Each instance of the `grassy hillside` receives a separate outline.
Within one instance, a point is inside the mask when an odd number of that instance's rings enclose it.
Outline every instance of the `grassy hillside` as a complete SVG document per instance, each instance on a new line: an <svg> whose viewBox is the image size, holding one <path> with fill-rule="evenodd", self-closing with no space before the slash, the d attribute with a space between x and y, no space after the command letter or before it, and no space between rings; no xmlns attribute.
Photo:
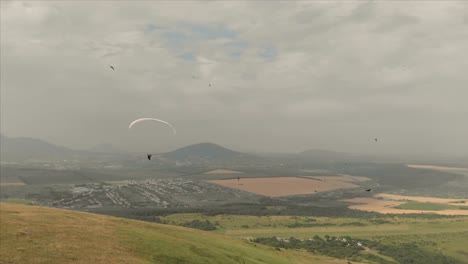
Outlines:
<svg viewBox="0 0 468 264"><path fill-rule="evenodd" d="M0 203L0 263L157 263L247 263L347 263L346 261L329 258L294 250L276 250L270 247L255 244L213 233L173 226L148 223L137 221L73 211L7 203Z"/></svg>

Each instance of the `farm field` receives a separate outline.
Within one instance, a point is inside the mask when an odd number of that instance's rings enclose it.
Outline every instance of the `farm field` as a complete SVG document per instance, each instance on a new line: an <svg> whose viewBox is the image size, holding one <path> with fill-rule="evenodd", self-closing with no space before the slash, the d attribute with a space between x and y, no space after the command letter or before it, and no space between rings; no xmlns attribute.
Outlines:
<svg viewBox="0 0 468 264"><path fill-rule="evenodd" d="M213 170L203 173L206 174L241 174L244 172L230 170L220 169L215 169L217 170Z"/></svg>
<svg viewBox="0 0 468 264"><path fill-rule="evenodd" d="M242 263L251 264L270 263L274 264L291 263L347 263L346 261L295 250L284 250L278 251L273 248L203 231L167 225L163 225L113 217L59 209L4 203L0 203L0 211L2 222L0 236L0 259L6 263L133 263Z"/></svg>
<svg viewBox="0 0 468 264"><path fill-rule="evenodd" d="M323 181L328 181L335 182L333 181L348 182L361 182L371 180L367 177L356 176L346 175L343 175L339 176L308 176L306 177L310 178Z"/></svg>
<svg viewBox="0 0 468 264"><path fill-rule="evenodd" d="M383 197L381 198L397 201L412 201L421 202L438 203L454 205L458 205L467 204L468 206L468 199L461 199L439 198L433 197L411 196L407 196L391 194L383 193L381 193L374 196L379 197Z"/></svg>
<svg viewBox="0 0 468 264"><path fill-rule="evenodd" d="M327 176L321 177L307 176L305 177L285 177L263 178L248 178L221 180L213 180L208 182L235 189L237 189L261 195L273 197L287 196L294 195L309 194L340 189L356 188L360 186L348 182L353 180L345 176Z"/></svg>
<svg viewBox="0 0 468 264"><path fill-rule="evenodd" d="M180 225L193 220L208 221L215 224L217 228L214 232L240 238L251 239L255 238L268 237L288 238L293 237L300 239L310 239L316 235L321 236L349 236L359 239L378 241L389 244L419 243L428 250L441 252L457 260L461 263L468 263L466 258L468 239L468 217L439 217L435 218L386 216L382 217L364 219L358 218L299 217L295 216L245 216L225 215L209 216L198 214L175 214L161 218L168 223Z"/></svg>
<svg viewBox="0 0 468 264"><path fill-rule="evenodd" d="M456 205L444 204L440 203L420 202L416 202L410 201L412 202L407 202L398 206L395 207L399 209L412 210L427 210L431 211L444 210L458 210L456 209L464 210L468 210L468 206Z"/></svg>
<svg viewBox="0 0 468 264"><path fill-rule="evenodd" d="M409 210L405 209L400 209L396 207L400 206L406 203L406 201L402 201L382 200L374 198L353 198L344 200L344 201L357 204L350 205L349 208L352 209L379 213L384 214L405 214L424 213L444 215L468 215L468 210L460 209L433 210L429 210L419 209L421 210L413 209Z"/></svg>
<svg viewBox="0 0 468 264"><path fill-rule="evenodd" d="M171 224L181 224L196 219L202 221L209 221L218 224L216 232L229 235L241 237L257 237L267 235L276 235L282 237L294 236L301 238L308 238L314 234L327 235L346 235L364 237L375 236L384 234L389 235L428 234L439 233L468 232L468 217L463 216L450 218L441 217L433 219L429 218L403 217L397 217L391 216L365 219L359 218L304 217L300 216L254 216L224 215L210 216L199 214L174 214L161 218ZM377 227L379 231L377 235L375 231Z"/></svg>
<svg viewBox="0 0 468 264"><path fill-rule="evenodd" d="M468 173L468 168L454 167L439 166L431 165L424 165L412 164L408 164L406 165L410 168L423 169L427 169L445 171L467 171Z"/></svg>
<svg viewBox="0 0 468 264"><path fill-rule="evenodd" d="M363 210L363 211L376 212L384 214L401 214L424 213L431 213L443 215L468 215L468 206L464 206L468 201L467 199L453 199L430 197L410 196L406 196L382 193L374 196L377 198L369 197L361 197L343 200L354 204L349 206L350 209Z"/></svg>

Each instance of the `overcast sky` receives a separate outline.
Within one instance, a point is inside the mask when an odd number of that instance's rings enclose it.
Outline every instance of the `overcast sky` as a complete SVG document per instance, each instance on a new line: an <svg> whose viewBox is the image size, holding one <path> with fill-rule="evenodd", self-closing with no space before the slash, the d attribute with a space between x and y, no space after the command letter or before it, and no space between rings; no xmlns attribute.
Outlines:
<svg viewBox="0 0 468 264"><path fill-rule="evenodd" d="M294 152L315 148L363 153L398 154L443 154L468 155L468 1L394 1L390 2L342 1L307 1L303 2L257 1L248 2L234 1L138 1L49 1L1 1L1 133L12 137L23 136L39 138L68 147L83 149L107 142L125 150L162 152L198 142L213 142L236 150L266 152ZM161 124L142 124L129 131L128 124L138 117L155 117L171 122L179 132L172 136L170 129Z"/></svg>

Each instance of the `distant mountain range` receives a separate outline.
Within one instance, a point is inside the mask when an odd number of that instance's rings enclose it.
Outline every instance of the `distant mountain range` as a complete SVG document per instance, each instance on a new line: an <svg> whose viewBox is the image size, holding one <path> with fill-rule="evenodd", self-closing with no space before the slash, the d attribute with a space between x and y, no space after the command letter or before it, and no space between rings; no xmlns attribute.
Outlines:
<svg viewBox="0 0 468 264"><path fill-rule="evenodd" d="M125 155L119 149L108 143L98 145L88 150L75 150L53 144L39 139L22 137L14 138L0 135L0 159L6 161L37 160L61 160L75 158L75 159L86 158L91 156L96 157L100 155L108 157L112 155L120 156ZM247 160L256 156L234 151L212 143L200 143L178 149L174 151L158 155L165 159L175 161L195 163L218 161L236 161Z"/></svg>
<svg viewBox="0 0 468 264"><path fill-rule="evenodd" d="M60 146L55 145L39 139L23 137L11 138L0 134L0 158L3 160L15 160L38 159L68 159L80 153L77 151L73 150Z"/></svg>
<svg viewBox="0 0 468 264"><path fill-rule="evenodd" d="M23 137L15 138L0 135L0 159L9 161L28 160L32 159L39 160L59 160L75 158L77 159L100 155L125 155L119 149L108 143L100 144L86 151L80 150L75 150L53 144L39 139ZM199 143L177 149L173 151L158 155L161 158L166 160L191 163L208 163L212 162L235 163L245 163L260 162L268 156L238 152L213 143ZM350 159L352 155L345 153L323 150L311 150L296 154L285 154L279 155L274 159L295 159L304 160L331 161L345 160Z"/></svg>
<svg viewBox="0 0 468 264"><path fill-rule="evenodd" d="M154 156L170 162L180 162L190 164L204 164L209 163L220 164L235 164L239 165L256 164L272 164L290 162L296 163L321 162L336 162L384 161L390 157L377 157L351 154L349 153L317 149L313 149L295 154L252 154L235 151L213 143L199 143L177 149L173 151ZM0 160L5 161L38 160L44 160L48 161L53 160L76 159L82 160L87 159L97 159L102 158L107 160L120 159L134 159L130 155L123 151L108 143L100 144L88 150L76 150L53 144L40 139L24 137L13 138L0 134ZM397 162L404 162L409 159L393 159ZM455 159L452 161L458 161L464 159Z"/></svg>
<svg viewBox="0 0 468 264"><path fill-rule="evenodd" d="M251 154L235 151L213 143L199 143L180 148L176 150L158 155L156 156L165 160L192 164L215 163L222 163L249 164L266 162L267 157L270 162L276 160L298 160L310 160L322 162L347 161L357 159L357 157L347 153L324 150L310 150L295 154L285 154L271 155ZM109 143L100 144L88 150L75 150L53 144L39 139L23 137L15 138L0 135L0 159L9 161L30 160L50 160L79 159L93 158L98 157L125 156L126 154Z"/></svg>

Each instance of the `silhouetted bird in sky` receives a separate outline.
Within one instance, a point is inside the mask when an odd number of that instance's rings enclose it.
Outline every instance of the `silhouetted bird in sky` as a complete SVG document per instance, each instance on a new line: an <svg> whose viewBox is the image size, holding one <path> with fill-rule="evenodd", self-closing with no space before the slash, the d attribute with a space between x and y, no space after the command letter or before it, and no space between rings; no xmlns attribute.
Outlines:
<svg viewBox="0 0 468 264"><path fill-rule="evenodd" d="M148 161L149 160L151 160L152 154L147 154Z"/></svg>
<svg viewBox="0 0 468 264"><path fill-rule="evenodd" d="M372 190L370 189L366 189L367 192L370 192Z"/></svg>
<svg viewBox="0 0 468 264"><path fill-rule="evenodd" d="M115 70L113 66L110 65L110 68L113 70Z"/></svg>
<svg viewBox="0 0 468 264"><path fill-rule="evenodd" d="M377 138L374 139L376 143L378 140Z"/></svg>

